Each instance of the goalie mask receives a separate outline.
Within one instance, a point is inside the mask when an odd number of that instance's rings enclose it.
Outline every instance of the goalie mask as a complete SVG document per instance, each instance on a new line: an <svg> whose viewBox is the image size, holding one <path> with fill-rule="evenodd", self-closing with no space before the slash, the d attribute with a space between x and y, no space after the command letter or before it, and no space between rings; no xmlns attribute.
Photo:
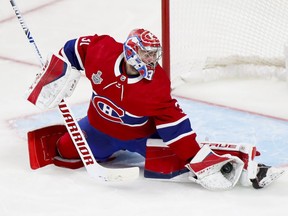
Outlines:
<svg viewBox="0 0 288 216"><path fill-rule="evenodd" d="M153 74L154 76L155 69L162 54L162 48L159 39L149 31L142 29L136 29L131 31L127 39L124 43L124 56L128 64L133 66L139 73L143 77L148 80L152 80Z"/></svg>

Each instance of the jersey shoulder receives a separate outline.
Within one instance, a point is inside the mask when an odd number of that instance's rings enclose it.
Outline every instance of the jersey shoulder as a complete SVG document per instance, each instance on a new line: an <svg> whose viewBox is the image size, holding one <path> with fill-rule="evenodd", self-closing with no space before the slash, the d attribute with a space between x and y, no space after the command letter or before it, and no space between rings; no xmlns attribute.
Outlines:
<svg viewBox="0 0 288 216"><path fill-rule="evenodd" d="M91 39L91 41L87 49L87 53L89 52L95 58L104 59L102 60L109 58L114 58L114 55L118 57L119 55L119 53L123 52L123 44L118 42L112 37L108 35L94 35Z"/></svg>
<svg viewBox="0 0 288 216"><path fill-rule="evenodd" d="M120 46L122 50L123 48L123 43L121 43L117 42L114 38L108 35L94 35L91 39L91 41L89 45L91 47L97 47L99 49L110 47L111 48L115 48L115 46L118 50Z"/></svg>

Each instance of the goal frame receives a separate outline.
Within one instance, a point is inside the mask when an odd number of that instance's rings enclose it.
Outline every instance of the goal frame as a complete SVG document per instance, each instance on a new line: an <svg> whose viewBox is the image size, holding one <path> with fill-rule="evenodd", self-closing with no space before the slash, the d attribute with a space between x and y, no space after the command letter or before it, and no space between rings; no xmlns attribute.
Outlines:
<svg viewBox="0 0 288 216"><path fill-rule="evenodd" d="M161 0L161 6L162 30L162 47L163 51L162 60L162 66L163 68L166 72L169 78L171 77L170 64L170 3L169 5L170 0Z"/></svg>

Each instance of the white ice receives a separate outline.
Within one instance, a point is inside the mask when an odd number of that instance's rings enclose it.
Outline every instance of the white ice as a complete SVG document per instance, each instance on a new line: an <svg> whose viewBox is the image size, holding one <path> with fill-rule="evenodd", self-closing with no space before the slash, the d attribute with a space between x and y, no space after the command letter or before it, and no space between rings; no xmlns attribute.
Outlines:
<svg viewBox="0 0 288 216"><path fill-rule="evenodd" d="M262 190L255 190L250 187L236 186L232 191L218 192L208 191L195 184L151 181L141 177L134 182L115 184L99 184L89 177L85 169L71 170L50 166L34 171L30 170L26 137L27 130L55 121L62 122L57 116L57 111L44 113L27 102L23 94L39 70L39 64L37 56L28 42L8 0L0 0L0 65L2 77L0 92L2 98L0 132L2 138L0 156L0 216L39 216L135 215L232 215L236 216L251 215L285 215L288 192L287 173L272 185ZM78 0L17 0L19 8L23 13L24 18L44 58L50 52L56 52L66 40L80 36L94 34L112 34L118 41L123 41L130 30L137 27L148 28L157 35L161 35L160 24L160 0L133 1L129 0L114 1ZM273 147L268 143L261 147L264 151L263 159L267 162L270 157L277 166L288 162L287 121L262 117L229 109L218 110L218 107L191 101L193 111L188 110L191 102L179 98L184 110L191 114L191 120L195 130L199 130L199 138L219 138L223 140L230 138L234 141L261 143L273 138ZM288 90L287 83L268 80L221 80L208 83L200 83L188 87L184 85L172 92L177 95L267 115L288 120L287 103ZM67 100L75 108L83 106L90 97L90 85L84 77L72 97ZM134 165L143 166L143 159L134 154L130 159ZM45 7L38 7L47 3Z"/></svg>

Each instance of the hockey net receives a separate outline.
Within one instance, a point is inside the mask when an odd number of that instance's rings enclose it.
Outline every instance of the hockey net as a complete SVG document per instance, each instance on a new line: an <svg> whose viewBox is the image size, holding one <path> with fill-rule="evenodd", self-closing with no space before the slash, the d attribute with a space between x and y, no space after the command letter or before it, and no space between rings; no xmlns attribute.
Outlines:
<svg viewBox="0 0 288 216"><path fill-rule="evenodd" d="M169 3L168 15L162 12L162 19L166 22L169 27L162 30L163 49L166 53L163 60L167 59L167 52L170 55L169 67L165 66L170 73L172 84L177 85L177 82L201 82L233 77L240 78L257 78L287 80L287 73L285 69L285 45L288 41L288 0L183 0L162 0L162 7ZM168 46L164 40L168 41Z"/></svg>

